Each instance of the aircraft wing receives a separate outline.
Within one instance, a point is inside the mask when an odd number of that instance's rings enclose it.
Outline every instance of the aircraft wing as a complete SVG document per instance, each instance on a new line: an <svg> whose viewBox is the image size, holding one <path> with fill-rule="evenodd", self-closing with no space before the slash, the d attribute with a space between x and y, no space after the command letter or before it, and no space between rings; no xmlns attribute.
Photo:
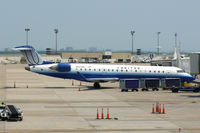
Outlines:
<svg viewBox="0 0 200 133"><path fill-rule="evenodd" d="M108 81L113 82L120 80L117 78L86 78L88 81L93 82L110 82Z"/></svg>
<svg viewBox="0 0 200 133"><path fill-rule="evenodd" d="M78 76L79 74L81 78L82 77L84 80L92 82L115 82L119 80L118 78L87 78L82 74L79 72L77 72Z"/></svg>

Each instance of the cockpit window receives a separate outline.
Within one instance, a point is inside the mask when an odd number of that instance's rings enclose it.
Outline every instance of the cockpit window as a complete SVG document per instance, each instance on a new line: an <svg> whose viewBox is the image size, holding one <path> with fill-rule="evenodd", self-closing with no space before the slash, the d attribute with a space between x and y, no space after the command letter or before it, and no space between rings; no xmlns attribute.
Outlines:
<svg viewBox="0 0 200 133"><path fill-rule="evenodd" d="M184 73L184 70L177 70L177 73Z"/></svg>

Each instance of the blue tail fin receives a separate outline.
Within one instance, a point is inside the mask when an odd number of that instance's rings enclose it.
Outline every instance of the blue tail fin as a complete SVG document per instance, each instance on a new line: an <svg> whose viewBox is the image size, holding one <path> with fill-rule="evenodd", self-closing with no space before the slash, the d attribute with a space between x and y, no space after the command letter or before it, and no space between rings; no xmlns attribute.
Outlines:
<svg viewBox="0 0 200 133"><path fill-rule="evenodd" d="M14 50L18 50L22 53L26 60L28 64L28 65L32 66L30 65L39 65L44 63L43 59L41 57L37 52L32 46L27 45L25 46L19 46L14 48Z"/></svg>

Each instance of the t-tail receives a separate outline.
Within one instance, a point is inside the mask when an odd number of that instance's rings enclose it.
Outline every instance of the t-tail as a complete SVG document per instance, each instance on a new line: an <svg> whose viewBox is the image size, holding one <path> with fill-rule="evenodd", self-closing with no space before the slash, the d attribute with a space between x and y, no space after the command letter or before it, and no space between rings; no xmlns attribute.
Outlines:
<svg viewBox="0 0 200 133"><path fill-rule="evenodd" d="M51 62L47 62L42 59L42 58L32 46L26 45L24 46L19 46L14 48L14 50L18 50L22 53L26 60L29 66L35 65L48 64L53 63Z"/></svg>

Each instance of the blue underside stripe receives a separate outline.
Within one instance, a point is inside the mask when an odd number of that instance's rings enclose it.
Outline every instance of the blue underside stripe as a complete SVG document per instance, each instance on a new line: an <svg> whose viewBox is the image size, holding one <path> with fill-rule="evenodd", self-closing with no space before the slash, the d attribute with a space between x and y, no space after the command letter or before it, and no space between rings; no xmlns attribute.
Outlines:
<svg viewBox="0 0 200 133"><path fill-rule="evenodd" d="M103 78L110 78L127 79L131 79L136 78L134 79L145 78L181 78L182 83L183 82L185 81L190 82L188 77L176 75L174 74L152 74L136 73L109 73L87 72L81 72L81 75L76 72L43 72L39 71L39 72L34 71L37 73L45 75L59 78L70 79L74 79L89 82L85 79L90 78ZM82 75L84 76L81 76Z"/></svg>

